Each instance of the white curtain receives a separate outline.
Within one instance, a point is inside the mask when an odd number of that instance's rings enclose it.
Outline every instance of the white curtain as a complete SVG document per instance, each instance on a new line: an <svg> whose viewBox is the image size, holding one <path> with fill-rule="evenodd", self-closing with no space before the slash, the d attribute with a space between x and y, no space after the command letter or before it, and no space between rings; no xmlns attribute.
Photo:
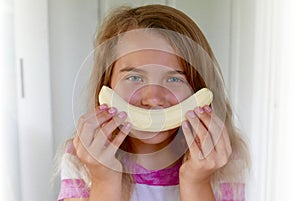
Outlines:
<svg viewBox="0 0 300 201"><path fill-rule="evenodd" d="M299 49L300 45L300 0L257 0L255 10L255 22L254 69L253 92L251 146L253 157L253 177L249 185L248 198L252 201L286 201L284 200L294 201L299 200L300 162L300 133L299 129L300 123L300 97L299 93L300 81L300 53Z"/></svg>
<svg viewBox="0 0 300 201"><path fill-rule="evenodd" d="M13 0L1 0L0 3L0 164L0 200L13 201L20 200L21 196L20 197L19 174L19 157L17 123L17 103L16 105L17 98L15 82L16 82L15 74L14 55L13 10Z"/></svg>
<svg viewBox="0 0 300 201"><path fill-rule="evenodd" d="M270 201L295 200L299 200L300 163L300 159L299 155L300 151L300 92L299 88L300 86L300 50L299 52L300 44L300 0L278 0L278 5L275 7L277 15L276 19L277 29L276 28L277 33L274 48L277 51L274 51L274 64L277 69L277 71L272 81L274 85L274 98L276 99L273 111L274 120L273 123L274 128L272 133L269 135L275 135L272 147L272 162L269 170L273 172L270 176L271 191L269 199Z"/></svg>

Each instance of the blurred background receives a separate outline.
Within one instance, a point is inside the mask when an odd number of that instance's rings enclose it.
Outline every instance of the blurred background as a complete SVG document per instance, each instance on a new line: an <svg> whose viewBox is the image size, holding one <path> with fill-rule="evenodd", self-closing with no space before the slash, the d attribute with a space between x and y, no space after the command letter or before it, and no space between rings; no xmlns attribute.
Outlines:
<svg viewBox="0 0 300 201"><path fill-rule="evenodd" d="M93 49L93 40L97 25L110 8L123 4L135 6L153 3L165 4L178 8L193 18L205 34L213 49L221 67L236 117L236 123L248 139L252 160L252 171L246 186L246 201L272 201L299 200L298 190L300 175L299 151L300 139L299 125L300 103L299 89L300 83L299 41L300 31L300 0L191 0L187 1L173 0L132 0L128 1L110 0L0 0L0 201L45 201L56 200L59 189L59 178L53 179L55 153L65 140L71 137L75 128L72 111L72 93L77 72L85 59Z"/></svg>

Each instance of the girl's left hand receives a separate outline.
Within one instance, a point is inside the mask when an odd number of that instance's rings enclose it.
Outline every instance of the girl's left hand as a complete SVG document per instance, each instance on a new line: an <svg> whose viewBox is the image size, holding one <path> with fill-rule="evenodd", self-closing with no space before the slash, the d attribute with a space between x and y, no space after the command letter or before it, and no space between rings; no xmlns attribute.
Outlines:
<svg viewBox="0 0 300 201"><path fill-rule="evenodd" d="M227 163L232 152L231 146L227 130L224 122L219 119L216 114L214 114L209 106L202 107L204 108L199 107L187 113L187 121L184 122L182 126L183 132L187 143L189 147L189 151L190 153L188 158L182 165L180 169L180 180L186 183L191 184L210 184L210 178L213 173L218 169L222 167Z"/></svg>

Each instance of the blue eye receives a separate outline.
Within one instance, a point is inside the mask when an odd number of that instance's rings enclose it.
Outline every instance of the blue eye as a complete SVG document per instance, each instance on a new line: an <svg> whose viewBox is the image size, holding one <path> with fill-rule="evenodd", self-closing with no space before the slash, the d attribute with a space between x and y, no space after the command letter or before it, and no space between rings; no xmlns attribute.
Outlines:
<svg viewBox="0 0 300 201"><path fill-rule="evenodd" d="M141 77L139 76L129 76L127 79L127 80L135 82L142 82L143 81Z"/></svg>
<svg viewBox="0 0 300 201"><path fill-rule="evenodd" d="M182 82L182 80L176 77L171 77L167 79L167 82Z"/></svg>

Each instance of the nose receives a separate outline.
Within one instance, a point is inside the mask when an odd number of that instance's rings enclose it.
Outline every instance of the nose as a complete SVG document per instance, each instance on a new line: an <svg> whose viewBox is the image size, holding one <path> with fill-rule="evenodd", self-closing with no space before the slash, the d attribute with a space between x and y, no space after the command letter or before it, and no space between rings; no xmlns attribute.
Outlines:
<svg viewBox="0 0 300 201"><path fill-rule="evenodd" d="M142 106L148 109L158 109L164 107L166 107L166 96L167 92L165 88L161 86L155 85L147 85L149 86L145 86L142 90L141 98L142 98L141 102Z"/></svg>

